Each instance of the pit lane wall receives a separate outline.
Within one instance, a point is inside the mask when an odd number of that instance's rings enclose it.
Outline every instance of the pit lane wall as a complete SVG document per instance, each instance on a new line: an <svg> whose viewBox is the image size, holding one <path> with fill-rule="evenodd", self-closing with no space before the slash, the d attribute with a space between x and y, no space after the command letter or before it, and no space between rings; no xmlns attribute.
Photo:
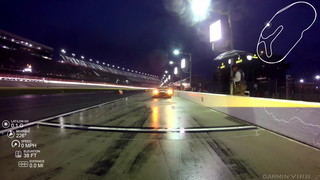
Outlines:
<svg viewBox="0 0 320 180"><path fill-rule="evenodd" d="M264 98L246 97L226 95L193 92L181 91L176 91L175 94L180 97L202 105L216 110L245 121L291 138L320 149L320 103L306 102L302 101L284 100L272 99Z"/></svg>

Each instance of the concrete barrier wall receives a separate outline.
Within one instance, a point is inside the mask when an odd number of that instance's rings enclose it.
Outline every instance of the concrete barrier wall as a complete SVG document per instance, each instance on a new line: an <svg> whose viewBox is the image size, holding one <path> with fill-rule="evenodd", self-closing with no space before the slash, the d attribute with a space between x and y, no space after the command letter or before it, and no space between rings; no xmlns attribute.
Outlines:
<svg viewBox="0 0 320 180"><path fill-rule="evenodd" d="M299 101L284 100L280 100L264 98L245 97L215 94L203 93L180 91L176 91L176 95L180 97L202 105L211 108L242 120L259 126L297 140L320 149L320 103L315 103Z"/></svg>

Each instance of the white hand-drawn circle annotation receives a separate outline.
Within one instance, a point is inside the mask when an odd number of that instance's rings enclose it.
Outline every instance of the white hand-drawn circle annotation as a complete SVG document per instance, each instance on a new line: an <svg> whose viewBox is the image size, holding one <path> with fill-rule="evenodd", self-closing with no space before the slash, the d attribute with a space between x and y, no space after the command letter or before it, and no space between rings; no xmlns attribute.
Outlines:
<svg viewBox="0 0 320 180"><path fill-rule="evenodd" d="M307 2L303 1L297 1L287 6L276 12L274 16L266 23L260 34L258 42L256 48L256 52L259 58L264 62L270 64L275 64L280 62L284 60L290 53L300 41L303 37L305 32L311 28L315 22L317 18L317 12L314 6L311 4ZM283 31L286 30L288 31L292 29L290 27L286 27L282 24L278 25L272 33L268 35L263 35L263 33L267 30L271 29L273 22L277 20L277 16L280 16L287 11L292 8L300 5L306 5L310 7L312 7L308 9L312 11L314 15L312 21L303 27L300 28L302 28L298 35L297 39L293 40L291 44L284 41L286 43L282 45L285 46L289 46L284 54L281 58L271 61L271 59L274 54L274 44L279 37L281 36L282 40L285 39L285 35ZM261 56L261 46L265 56ZM299 22L294 22L296 26L299 26ZM298 14L299 16L303 16L305 14ZM274 24L279 24L279 21Z"/></svg>

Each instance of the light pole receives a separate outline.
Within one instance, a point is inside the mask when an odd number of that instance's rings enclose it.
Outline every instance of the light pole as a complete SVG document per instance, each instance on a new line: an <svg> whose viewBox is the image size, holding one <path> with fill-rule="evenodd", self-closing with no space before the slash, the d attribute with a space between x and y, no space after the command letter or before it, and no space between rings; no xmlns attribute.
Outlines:
<svg viewBox="0 0 320 180"><path fill-rule="evenodd" d="M233 34L232 24L231 15L231 5L233 1L231 0L231 2L229 2L227 9L225 12L214 10L213 11L213 12L227 16L229 29L228 33L229 39L229 46L232 51L234 49ZM219 20L214 23L210 25L210 41L212 44L212 49L214 52L214 42L220 40L221 38L222 33L221 32L221 21ZM235 62L232 58L230 62L228 62L230 65L230 77L232 77L234 73L233 72L231 67L235 64ZM230 93L232 96L233 92L233 84L230 80ZM248 61L252 60L252 57L247 57Z"/></svg>
<svg viewBox="0 0 320 180"><path fill-rule="evenodd" d="M179 67L175 66L177 65L180 64L174 61L170 60L169 63L170 66L176 65L173 67L173 76L174 74L173 78L174 76L177 77L180 75L180 81L179 79L180 83L180 90L182 90L182 82L181 81L182 77L181 74L183 74L179 72ZM176 52L173 54L178 54L181 52Z"/></svg>
<svg viewBox="0 0 320 180"><path fill-rule="evenodd" d="M221 20L218 20L216 21L210 25L210 43L212 43L212 49L214 52L214 43L222 39L222 33ZM229 46L230 44L230 49L233 49L232 29L231 26L230 9L230 6L228 12L229 13L220 13L228 16L229 31L230 33L229 35L230 39ZM231 77L233 77L233 74L232 67L235 63L233 58L232 58L228 60L228 64L230 65L230 85L229 83L230 89L229 87L231 96L233 93L233 82L231 81ZM252 58L252 56L248 57L247 58L251 60Z"/></svg>
<svg viewBox="0 0 320 180"><path fill-rule="evenodd" d="M176 50L173 51L173 54L176 55L183 54L189 56L190 66L189 70L190 76L189 74L190 83L189 81L191 90L192 92L192 54L190 53L184 52L180 52L180 51L176 49Z"/></svg>
<svg viewBox="0 0 320 180"><path fill-rule="evenodd" d="M315 85L316 93L315 91L316 97L317 99L318 97L317 98L318 93L318 88L317 88L319 84L320 76L320 75L316 75L315 77L316 81Z"/></svg>
<svg viewBox="0 0 320 180"><path fill-rule="evenodd" d="M230 45L230 47L231 51L232 50L234 49L233 34L231 19L231 2L228 7L228 12L223 14L226 15L227 15L229 28ZM230 65L230 77L233 77L234 73L232 69L232 66L235 64L233 59L232 58ZM233 95L233 90L234 92L233 86L233 82L231 82L230 85L230 95Z"/></svg>
<svg viewBox="0 0 320 180"><path fill-rule="evenodd" d="M299 97L301 101L302 99L302 91L301 93L302 89L302 84L304 83L304 79L300 79L299 82L300 82L299 85Z"/></svg>

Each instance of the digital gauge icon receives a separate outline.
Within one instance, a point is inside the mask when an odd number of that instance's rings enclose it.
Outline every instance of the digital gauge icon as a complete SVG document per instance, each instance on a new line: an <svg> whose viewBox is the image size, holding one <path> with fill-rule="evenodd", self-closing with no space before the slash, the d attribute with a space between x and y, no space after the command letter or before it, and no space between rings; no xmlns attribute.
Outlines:
<svg viewBox="0 0 320 180"><path fill-rule="evenodd" d="M11 147L20 147L21 144L19 140L13 140L11 143Z"/></svg>
<svg viewBox="0 0 320 180"><path fill-rule="evenodd" d="M5 128L11 127L10 126L10 122L8 120L4 120L2 123L2 127Z"/></svg>
<svg viewBox="0 0 320 180"><path fill-rule="evenodd" d="M13 131L9 131L8 130L7 135L9 138L14 138L15 136L15 132Z"/></svg>

